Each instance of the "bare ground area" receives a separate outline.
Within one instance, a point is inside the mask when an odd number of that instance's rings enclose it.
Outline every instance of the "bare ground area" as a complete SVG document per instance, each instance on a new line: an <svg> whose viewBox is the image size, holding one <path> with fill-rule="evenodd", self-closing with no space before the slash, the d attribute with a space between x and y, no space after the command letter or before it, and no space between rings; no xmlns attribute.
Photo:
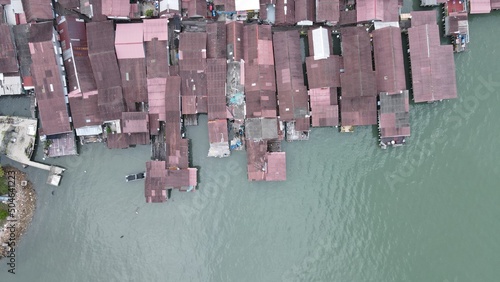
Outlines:
<svg viewBox="0 0 500 282"><path fill-rule="evenodd" d="M5 176L9 182L9 187L15 188L13 196L6 204L10 204L10 209L12 209L12 198L15 211L9 210L9 217L4 222L0 222L0 259L7 255L11 247L16 248L21 237L26 231L32 220L36 206L36 194L32 184L27 178L27 174L13 167L3 167L5 174ZM15 181L13 184L13 180L12 176L14 176ZM9 197L11 197L12 193L9 193ZM13 224L16 228L11 228Z"/></svg>

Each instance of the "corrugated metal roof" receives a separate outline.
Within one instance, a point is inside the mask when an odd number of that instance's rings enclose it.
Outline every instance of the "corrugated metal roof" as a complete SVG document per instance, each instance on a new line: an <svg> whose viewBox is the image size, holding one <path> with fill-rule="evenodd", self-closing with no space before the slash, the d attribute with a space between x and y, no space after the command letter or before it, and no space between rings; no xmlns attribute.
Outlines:
<svg viewBox="0 0 500 282"><path fill-rule="evenodd" d="M122 93L122 90L120 86L111 87L102 89L98 89L98 105L100 118L104 121L120 119L122 111L125 111L125 106Z"/></svg>
<svg viewBox="0 0 500 282"><path fill-rule="evenodd" d="M471 14L475 14L490 13L491 11L491 0L470 0L470 12Z"/></svg>
<svg viewBox="0 0 500 282"><path fill-rule="evenodd" d="M339 114L337 92L337 88L333 87L326 88L320 88L310 89L308 92L310 98L312 126L314 127L325 126L337 126L339 123Z"/></svg>
<svg viewBox="0 0 500 282"><path fill-rule="evenodd" d="M366 97L342 97L340 104L341 124L344 126L356 126L373 125L377 124L377 97L364 96Z"/></svg>
<svg viewBox="0 0 500 282"><path fill-rule="evenodd" d="M273 38L273 42L275 58L277 87L279 110L279 115L281 120L291 120L308 115L309 108L307 91L304 82L300 50L300 39L298 31L294 30L275 32Z"/></svg>
<svg viewBox="0 0 500 282"><path fill-rule="evenodd" d="M266 181L285 181L286 179L286 153L284 152L271 152L273 153L268 153L266 154L267 160L267 164Z"/></svg>
<svg viewBox="0 0 500 282"><path fill-rule="evenodd" d="M166 192L167 177L165 169L166 165L165 161L147 161L146 164L145 192L146 202L150 203L153 202L163 202L167 201L167 190Z"/></svg>
<svg viewBox="0 0 500 282"><path fill-rule="evenodd" d="M0 73L13 73L18 72L18 65L16 57L16 53L13 39L11 29L8 25L4 24L0 24L0 38L2 39L0 42Z"/></svg>
<svg viewBox="0 0 500 282"><path fill-rule="evenodd" d="M356 0L357 22L366 22L374 20L389 22L398 21L399 19L399 13L398 0Z"/></svg>
<svg viewBox="0 0 500 282"><path fill-rule="evenodd" d="M207 14L207 5L205 0L181 0L181 5L182 9L186 9L188 13L188 17L200 16L205 17Z"/></svg>
<svg viewBox="0 0 500 282"><path fill-rule="evenodd" d="M22 0L24 11L26 15L27 22L30 22L40 20L50 20L54 19L54 15L52 5L50 1L42 0Z"/></svg>
<svg viewBox="0 0 500 282"><path fill-rule="evenodd" d="M207 59L207 80L208 112L208 120L225 119L226 117L226 97L225 93L226 87L226 73L227 75L226 66L227 66L225 58L220 59Z"/></svg>
<svg viewBox="0 0 500 282"><path fill-rule="evenodd" d="M144 19L143 22L143 33L144 33L143 37L145 42L151 41L155 38L160 41L167 41L168 39L168 19L166 18L160 18L156 19Z"/></svg>
<svg viewBox="0 0 500 282"><path fill-rule="evenodd" d="M457 98L457 94L454 57L453 56L453 45L448 45L440 46L439 30L437 25L432 25L424 25L413 27L408 30L410 49L410 56L413 91L413 97L415 102L427 102L445 99Z"/></svg>
<svg viewBox="0 0 500 282"><path fill-rule="evenodd" d="M377 94L375 75L372 65L372 60L370 36L369 35L364 27L349 27L341 30L342 38L342 44L344 73L341 73L342 97L376 96Z"/></svg>
<svg viewBox="0 0 500 282"><path fill-rule="evenodd" d="M295 18L295 0L276 0L275 7L275 18L276 16L275 23L277 25L292 25L296 23Z"/></svg>
<svg viewBox="0 0 500 282"><path fill-rule="evenodd" d="M105 15L109 17L129 17L129 16L131 9L131 5L129 0L101 0L102 6L102 14Z"/></svg>
<svg viewBox="0 0 500 282"><path fill-rule="evenodd" d="M306 64L308 83L310 89L316 88L329 87L340 87L340 75L341 63L342 57L335 55L333 55L325 59L316 60L312 57L306 57Z"/></svg>
<svg viewBox="0 0 500 282"><path fill-rule="evenodd" d="M83 94L79 92L76 92L69 95L69 100L72 119L73 125L76 128L80 128L88 126L98 125L102 124L102 120L100 117L98 107L98 100L97 91L93 91L88 93Z"/></svg>
<svg viewBox="0 0 500 282"><path fill-rule="evenodd" d="M51 135L63 133L71 131L65 98L65 91L63 83L61 70L57 63L55 53L55 47L52 41L30 43L29 46L33 63L31 67L34 79L35 89L43 132L47 135Z"/></svg>
<svg viewBox="0 0 500 282"><path fill-rule="evenodd" d="M169 72L168 60L168 56L169 56L167 47L168 41L159 41L155 39L151 41L145 42L146 67L147 78L153 78L160 77L164 78L168 76Z"/></svg>
<svg viewBox="0 0 500 282"><path fill-rule="evenodd" d="M226 26L224 22L217 22L207 23L206 27L207 33L207 58L226 58L227 45L226 42Z"/></svg>
<svg viewBox="0 0 500 282"><path fill-rule="evenodd" d="M381 94L380 97L379 125L380 135L383 138L393 137L410 136L409 111L409 96L408 91L403 91L405 92L393 95Z"/></svg>
<svg viewBox="0 0 500 282"><path fill-rule="evenodd" d="M14 39L17 51L17 55L19 60L20 73L23 78L23 82L26 87L26 78L31 76L31 66L32 62L31 55L29 48L28 40L30 31L30 26L27 24L17 25L12 27L14 32Z"/></svg>
<svg viewBox="0 0 500 282"><path fill-rule="evenodd" d="M227 143L227 146L229 146L228 130L227 119L220 119L216 120L209 120L208 123L208 128L209 142L210 144L219 143Z"/></svg>
<svg viewBox="0 0 500 282"><path fill-rule="evenodd" d="M316 0L295 0L295 22L306 21L315 21L316 9Z"/></svg>
<svg viewBox="0 0 500 282"><path fill-rule="evenodd" d="M377 84L377 93L384 92L391 94L399 93L406 89L406 81L403 57L402 41L401 36L401 30L396 27L386 27L384 28L375 30L372 32L373 38L373 44Z"/></svg>
<svg viewBox="0 0 500 282"><path fill-rule="evenodd" d="M233 21L226 24L226 32L227 54L227 58L234 61L240 61L243 57L243 36L244 38L243 29L243 24L238 21Z"/></svg>
<svg viewBox="0 0 500 282"><path fill-rule="evenodd" d="M149 113L156 114L158 115L160 120L165 121L166 119L166 107L165 102L166 78L148 78L147 81L148 104L149 108Z"/></svg>
<svg viewBox="0 0 500 282"><path fill-rule="evenodd" d="M119 59L126 59L145 58L143 37L144 39L144 29L142 23L129 23L125 24L117 24L116 26L115 47L118 60Z"/></svg>
<svg viewBox="0 0 500 282"><path fill-rule="evenodd" d="M149 116L147 112L122 112L122 132L125 133L148 133L149 131L149 125L148 127L149 121Z"/></svg>
<svg viewBox="0 0 500 282"><path fill-rule="evenodd" d="M181 71L189 71L204 72L206 68L207 48L207 34L203 32L185 32L180 34L179 43L179 65Z"/></svg>
<svg viewBox="0 0 500 282"><path fill-rule="evenodd" d="M265 117L270 118L277 117L277 103L276 92L267 90L262 91L257 90L257 91L245 91L246 101L246 114L247 118L254 118Z"/></svg>
<svg viewBox="0 0 500 282"><path fill-rule="evenodd" d="M491 8L495 10L498 9L500 9L500 0L491 0L490 5L491 3Z"/></svg>
<svg viewBox="0 0 500 282"><path fill-rule="evenodd" d="M276 118L247 118L245 121L245 135L247 139L252 140L265 140L274 139L278 138L278 122Z"/></svg>
<svg viewBox="0 0 500 282"><path fill-rule="evenodd" d="M122 59L118 60L121 76L123 96L125 100L127 109L130 111L135 111L136 107L136 103L144 103L148 102L147 82L146 77L146 63L144 59L138 58L140 59Z"/></svg>
<svg viewBox="0 0 500 282"><path fill-rule="evenodd" d="M310 56L317 60L322 59L329 57L332 53L333 48L332 47L332 43L331 30L323 27L318 27L320 28L315 28L308 30L308 34L309 56Z"/></svg>
<svg viewBox="0 0 500 282"><path fill-rule="evenodd" d="M340 19L340 9L339 0L317 0L316 3L316 22L325 22L337 23Z"/></svg>
<svg viewBox="0 0 500 282"><path fill-rule="evenodd" d="M437 15L435 10L429 10L427 11L413 11L409 14L411 14L411 26L414 27L427 24L436 24L437 22Z"/></svg>

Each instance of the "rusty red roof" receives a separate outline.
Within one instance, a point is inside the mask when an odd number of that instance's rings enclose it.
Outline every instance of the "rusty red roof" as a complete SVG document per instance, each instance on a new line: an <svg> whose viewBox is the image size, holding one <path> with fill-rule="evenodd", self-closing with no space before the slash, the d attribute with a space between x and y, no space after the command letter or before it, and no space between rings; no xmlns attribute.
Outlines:
<svg viewBox="0 0 500 282"><path fill-rule="evenodd" d="M310 21L314 22L315 21L316 9L316 0L295 0L295 22L306 21ZM286 1L289 2L291 1Z"/></svg>
<svg viewBox="0 0 500 282"><path fill-rule="evenodd" d="M387 22L395 22L399 21L399 13L398 0L356 0L357 22L366 22L376 20Z"/></svg>
<svg viewBox="0 0 500 282"><path fill-rule="evenodd" d="M234 61L240 61L243 57L243 36L244 38L243 29L243 24L238 21L233 21L226 24L226 32L227 54L227 58Z"/></svg>
<svg viewBox="0 0 500 282"><path fill-rule="evenodd" d="M154 39L151 41L145 42L146 67L147 78L153 78L160 77L165 78L169 74L168 57L169 56L167 47L169 42L165 41L161 41Z"/></svg>
<svg viewBox="0 0 500 282"><path fill-rule="evenodd" d="M219 22L215 22L207 23L206 27L207 31L207 58L226 58L226 46L227 48L226 39L226 23L218 21Z"/></svg>
<svg viewBox="0 0 500 282"><path fill-rule="evenodd" d="M252 65L274 65L274 57L272 39L271 26L267 25L262 25L252 24L250 25L245 25L243 33L244 56L245 64Z"/></svg>
<svg viewBox="0 0 500 282"><path fill-rule="evenodd" d="M149 113L149 121L150 135L158 135L160 130L160 123L159 114L153 113Z"/></svg>
<svg viewBox="0 0 500 282"><path fill-rule="evenodd" d="M67 9L75 8L79 8L80 4L80 1L78 0L58 0L57 2L62 6Z"/></svg>
<svg viewBox="0 0 500 282"><path fill-rule="evenodd" d="M88 53L88 46L87 41L86 26L84 20L80 20L75 16L69 15L58 19L58 23L57 28L59 33L64 62L65 69L68 82L68 90L70 93L74 91L85 92L93 91L97 89Z"/></svg>
<svg viewBox="0 0 500 282"><path fill-rule="evenodd" d="M414 27L427 24L436 24L437 22L437 15L435 10L430 10L426 11L412 11L411 14L411 26Z"/></svg>
<svg viewBox="0 0 500 282"><path fill-rule="evenodd" d="M455 66L453 54L453 45L440 45L440 41L438 25L433 24L431 25L422 25L408 29L409 42L410 46L410 57L413 91L413 98L415 102L429 102L438 100L456 98L457 94L455 71Z"/></svg>
<svg viewBox="0 0 500 282"><path fill-rule="evenodd" d="M99 125L102 124L102 120L100 117L98 107L98 101L97 90L91 92L85 93L75 92L69 95L69 101L72 120L74 128L79 128L87 126Z"/></svg>
<svg viewBox="0 0 500 282"><path fill-rule="evenodd" d="M227 119L220 119L216 120L209 120L208 123L208 128L209 142L210 144L215 143L228 142L228 130Z"/></svg>
<svg viewBox="0 0 500 282"><path fill-rule="evenodd" d="M179 43L179 65L181 71L189 71L204 72L206 67L207 50L207 34L203 32L184 32L180 34Z"/></svg>
<svg viewBox="0 0 500 282"><path fill-rule="evenodd" d="M146 164L145 192L146 202L149 203L154 202L154 203L167 201L168 199L166 188L167 182L167 177L165 167L165 161L147 161Z"/></svg>
<svg viewBox="0 0 500 282"><path fill-rule="evenodd" d="M35 90L43 131L47 135L51 135L63 133L71 131L65 98L65 91L63 83L61 70L58 65L56 56L54 51L55 47L52 41L47 41L43 42L30 42L29 46L31 54L32 62L31 70L34 78Z"/></svg>
<svg viewBox="0 0 500 282"><path fill-rule="evenodd" d="M166 169L166 188L173 188L178 189L181 191L186 191L188 187L197 185L197 168L189 168L185 169Z"/></svg>
<svg viewBox="0 0 500 282"><path fill-rule="evenodd" d="M270 118L277 117L277 105L276 92L267 90L262 91L257 90L257 91L245 91L246 101L246 112L247 118L253 118L266 117Z"/></svg>
<svg viewBox="0 0 500 282"><path fill-rule="evenodd" d="M316 22L328 22L335 23L339 22L340 18L340 9L339 0L317 0L316 3Z"/></svg>
<svg viewBox="0 0 500 282"><path fill-rule="evenodd" d="M214 0L214 4L217 5L223 5L224 7L224 11L235 11L235 0Z"/></svg>
<svg viewBox="0 0 500 282"><path fill-rule="evenodd" d="M358 22L357 18L357 14L356 10L341 10L340 13L340 19L339 21L340 25L349 25L354 24Z"/></svg>
<svg viewBox="0 0 500 282"><path fill-rule="evenodd" d="M286 181L286 156L285 152L268 152L268 141L264 140L256 141L248 140L246 141L247 163L248 181Z"/></svg>
<svg viewBox="0 0 500 282"><path fill-rule="evenodd" d="M300 39L298 31L294 30L275 32L273 38L273 42L275 58L277 88L280 120L291 120L308 115L309 108L307 91L305 86L304 81L300 51Z"/></svg>
<svg viewBox="0 0 500 282"><path fill-rule="evenodd" d="M310 89L308 92L310 98L312 126L314 127L323 126L337 126L339 123L339 111L338 106L337 87L328 87L326 88L320 88Z"/></svg>
<svg viewBox="0 0 500 282"><path fill-rule="evenodd" d="M340 61L343 59L340 56L332 55L326 59L314 60L314 57L306 57L306 64L308 84L310 89L316 88L329 87L340 87L340 73L341 65Z"/></svg>
<svg viewBox="0 0 500 282"><path fill-rule="evenodd" d="M372 31L373 39L374 56L377 84L377 93L384 92L391 94L399 93L406 89L406 81L403 56L401 33L400 29L396 27L386 27Z"/></svg>
<svg viewBox="0 0 500 282"><path fill-rule="evenodd" d="M121 76L123 95L127 107L129 111L136 111L136 103L146 103L148 100L147 84L146 75L146 62L143 58L136 59L118 59Z"/></svg>
<svg viewBox="0 0 500 282"><path fill-rule="evenodd" d="M406 91L394 95L382 94L380 96L379 125L380 136L383 138L393 137L410 136L409 111L409 96L408 91Z"/></svg>
<svg viewBox="0 0 500 282"><path fill-rule="evenodd" d="M107 137L106 144L108 149L124 149L129 147L129 135L127 134L122 133L118 134L116 133L114 134L108 134Z"/></svg>
<svg viewBox="0 0 500 282"><path fill-rule="evenodd" d="M377 94L375 75L372 65L371 44L369 35L364 27L350 27L341 29L342 38L342 42L344 73L341 73L342 97L376 96Z"/></svg>
<svg viewBox="0 0 500 282"><path fill-rule="evenodd" d="M125 109L125 105L123 99L122 90L120 86L115 86L117 87L113 87L102 89L98 89L98 105L100 118L104 121L108 121L113 120L120 119L122 113Z"/></svg>
<svg viewBox="0 0 500 282"><path fill-rule="evenodd" d="M199 16L205 17L207 14L207 5L205 0L181 0L181 5L182 9L186 9L188 13L188 17Z"/></svg>
<svg viewBox="0 0 500 282"><path fill-rule="evenodd" d="M342 126L354 126L373 125L377 124L377 96L365 96L363 97L342 97L340 104L341 122Z"/></svg>
<svg viewBox="0 0 500 282"><path fill-rule="evenodd" d="M30 22L40 20L50 20L54 19L54 14L51 2L44 0L22 0L23 8L26 15L27 22Z"/></svg>
<svg viewBox="0 0 500 282"><path fill-rule="evenodd" d="M190 97L190 103L194 102L195 109L196 113L207 113L208 108L207 93L207 78L205 72L188 71L181 71L180 76L182 80L181 92L183 99L183 105L182 110L183 114L186 114L184 106L184 97L191 96L196 96L196 99ZM185 109L192 114L193 114L192 110L188 110L188 108Z"/></svg>
<svg viewBox="0 0 500 282"><path fill-rule="evenodd" d="M168 39L168 19L166 18L159 18L157 19L144 19L143 22L143 38L145 42L151 41L156 38L157 40L162 41L167 41Z"/></svg>
<svg viewBox="0 0 500 282"><path fill-rule="evenodd" d="M207 94L208 98L207 102L208 106L208 120L225 119L227 115L226 112L226 97L225 93L226 87L226 79L227 75L226 66L227 66L225 58L220 59L207 59Z"/></svg>
<svg viewBox="0 0 500 282"><path fill-rule="evenodd" d="M0 38L3 38L0 42L0 73L13 73L18 72L19 68L18 67L18 63L16 58L16 54L11 28L6 24L0 24Z"/></svg>
<svg viewBox="0 0 500 282"><path fill-rule="evenodd" d="M295 18L295 0L276 0L275 7L275 24L278 25L292 25L296 23ZM303 7L298 7L301 8Z"/></svg>
<svg viewBox="0 0 500 282"><path fill-rule="evenodd" d="M149 131L149 121L148 119L149 117L147 112L122 112L122 132L125 133L148 133Z"/></svg>

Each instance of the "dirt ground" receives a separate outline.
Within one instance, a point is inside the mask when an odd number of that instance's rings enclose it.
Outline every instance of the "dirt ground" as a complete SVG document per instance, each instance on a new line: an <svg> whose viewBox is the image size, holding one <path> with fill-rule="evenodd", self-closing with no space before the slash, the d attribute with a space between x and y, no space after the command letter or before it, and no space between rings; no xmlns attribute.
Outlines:
<svg viewBox="0 0 500 282"><path fill-rule="evenodd" d="M6 221L0 228L0 259L6 256L10 246L6 244L15 241L15 248L17 248L22 235L25 233L30 224L34 214L36 206L36 194L32 184L27 178L26 174L13 167L3 167L6 178L14 173L15 177L15 191L16 191L14 199L15 211L12 215L15 217L13 219L9 216L7 220L16 220L14 221ZM15 228L14 235L11 234L11 230L6 227L15 222ZM22 187L22 181L27 181L26 185ZM13 240L8 240L13 236Z"/></svg>

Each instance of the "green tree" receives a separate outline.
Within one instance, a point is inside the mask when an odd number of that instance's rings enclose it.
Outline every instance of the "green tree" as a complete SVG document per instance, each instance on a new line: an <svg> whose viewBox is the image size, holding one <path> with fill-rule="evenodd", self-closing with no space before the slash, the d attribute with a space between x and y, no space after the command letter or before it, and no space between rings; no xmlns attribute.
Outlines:
<svg viewBox="0 0 500 282"><path fill-rule="evenodd" d="M0 207L0 221L5 220L9 215L8 211L5 209Z"/></svg>
<svg viewBox="0 0 500 282"><path fill-rule="evenodd" d="M4 176L4 171L2 167L0 165L0 178L3 178Z"/></svg>
<svg viewBox="0 0 500 282"><path fill-rule="evenodd" d="M146 17L152 17L154 13L154 10L152 9L150 9L146 11L145 14Z"/></svg>

